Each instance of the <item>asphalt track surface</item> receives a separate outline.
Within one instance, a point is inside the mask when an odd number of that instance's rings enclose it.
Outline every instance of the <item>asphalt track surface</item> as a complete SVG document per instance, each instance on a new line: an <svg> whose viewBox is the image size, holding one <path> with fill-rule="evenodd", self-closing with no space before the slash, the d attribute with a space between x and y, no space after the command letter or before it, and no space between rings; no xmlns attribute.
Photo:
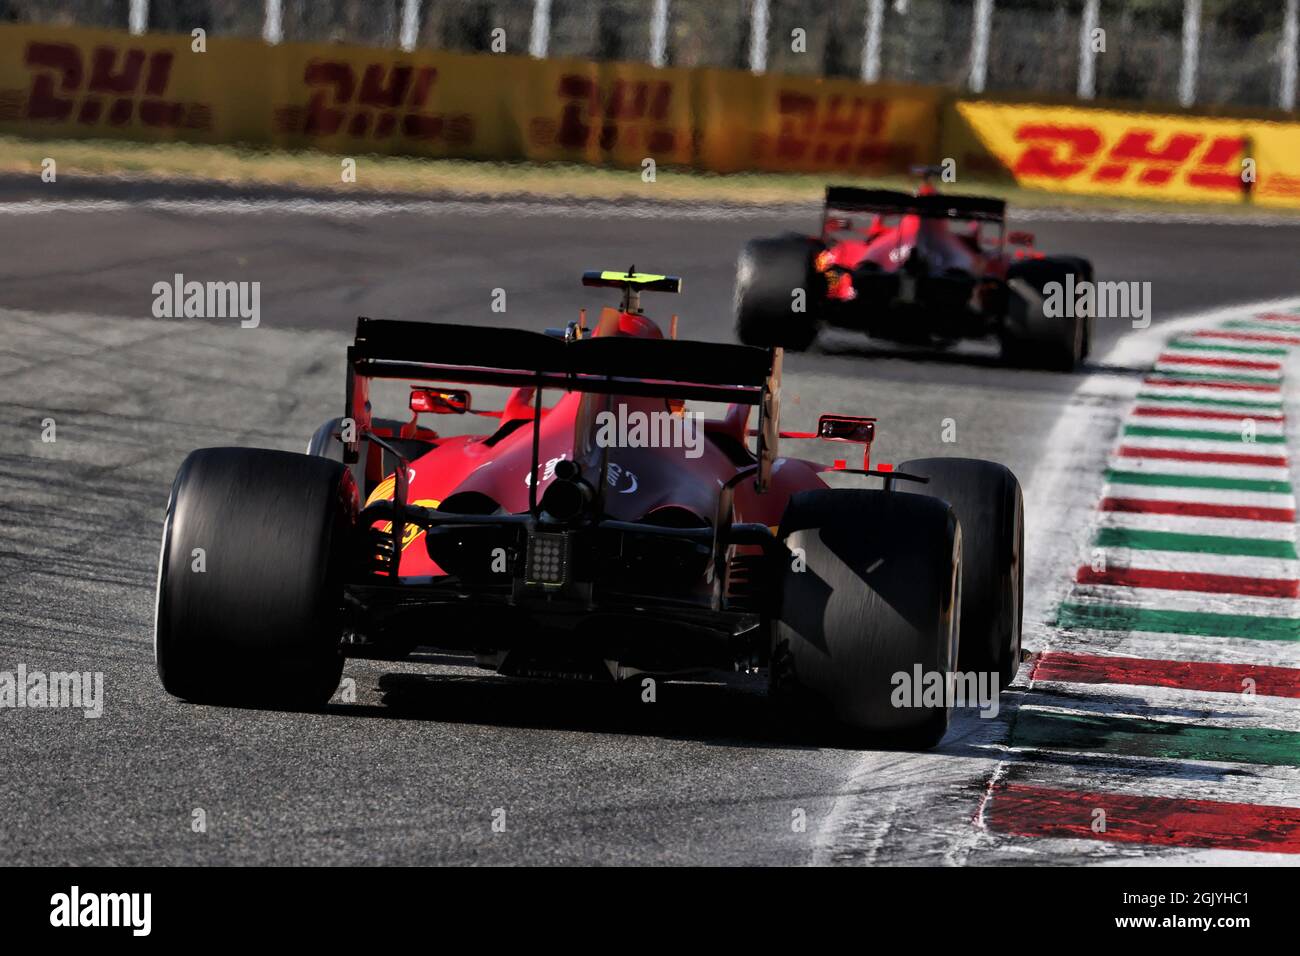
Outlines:
<svg viewBox="0 0 1300 956"><path fill-rule="evenodd" d="M670 685L653 707L611 689L506 681L443 658L398 665L349 662L358 698L316 715L197 707L167 697L156 682L151 653L154 580L162 512L173 470L192 447L238 443L299 450L316 425L341 411L344 347L356 315L537 327L560 324L606 300L577 285L583 269L629 267L684 275L684 295L648 307L682 314L682 336L728 342L735 255L746 237L810 226L810 212L708 217L679 206L628 222L557 206L518 217L475 203L379 215L267 212L210 204L193 210L146 205L148 189L102 193L68 183L63 209L0 215L0 436L0 669L103 671L104 716L49 710L0 711L0 863L1051 863L1144 858L1153 853L1079 841L1020 842L973 834L971 822L995 768L1006 724L962 712L943 747L928 755L853 752L780 724L762 696L746 686ZM1129 383L1139 372L1124 364L1064 376L1005 368L978 346L939 356L908 354L835 335L820 350L786 359L785 424L809 428L821 410L879 415L878 461L945 453L1003 460L1023 479L1030 511L1026 640L1032 647L1068 586L1122 400L1086 383ZM1296 294L1300 226L1060 221L1039 214L1032 225L1041 247L1091 256L1100 278L1151 282L1156 323L1204 309ZM234 320L154 320L152 284L180 272L188 279L261 281L261 327L241 330ZM1099 322L1093 355L1104 356L1130 329L1127 321ZM0 191L10 201L50 195L10 181ZM41 442L42 419L57 420L57 441ZM506 289L507 312L490 311L494 288ZM956 421L957 442L942 442L944 419ZM812 447L807 456L830 460L831 449Z"/></svg>

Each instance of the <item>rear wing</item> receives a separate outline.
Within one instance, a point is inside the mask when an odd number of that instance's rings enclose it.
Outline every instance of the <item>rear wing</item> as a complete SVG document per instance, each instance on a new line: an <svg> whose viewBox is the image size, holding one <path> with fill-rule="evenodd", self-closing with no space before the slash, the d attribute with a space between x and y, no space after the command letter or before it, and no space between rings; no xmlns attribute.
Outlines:
<svg viewBox="0 0 1300 956"><path fill-rule="evenodd" d="M938 194L918 195L897 191L838 186L828 186L826 190L824 210L860 211L881 214L916 215L927 218L942 218L1001 223L1005 222L1006 204L1004 200L986 197Z"/></svg>
<svg viewBox="0 0 1300 956"><path fill-rule="evenodd" d="M348 375L345 415L354 421L353 441L345 442L344 461L351 464L359 460L361 440L370 429L369 381L378 378L536 388L537 428L543 389L725 402L759 406L759 486L764 488L776 450L779 428L778 401L782 351L729 344L616 336L598 336L569 341L528 330L359 318L354 344L347 349Z"/></svg>

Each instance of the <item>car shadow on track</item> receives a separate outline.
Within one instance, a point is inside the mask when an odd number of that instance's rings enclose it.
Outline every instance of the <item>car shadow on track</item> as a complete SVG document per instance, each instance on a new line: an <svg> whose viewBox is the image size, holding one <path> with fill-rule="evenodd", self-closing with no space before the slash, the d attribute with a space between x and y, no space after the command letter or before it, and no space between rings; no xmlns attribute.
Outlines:
<svg viewBox="0 0 1300 956"><path fill-rule="evenodd" d="M377 703L331 703L325 712L342 716L421 721L665 738L751 748L863 750L863 742L782 706L753 685L694 682L659 681L653 702L644 701L641 682L585 683L430 672L426 673L386 673L377 682Z"/></svg>
<svg viewBox="0 0 1300 956"><path fill-rule="evenodd" d="M653 703L642 701L640 683L622 685L505 678L494 675L473 676L435 673L386 673L378 681L380 707L363 705L330 705L329 712L368 717L626 735L643 735L737 746L821 747L808 730L784 724L766 695L718 684L658 682Z"/></svg>
<svg viewBox="0 0 1300 956"><path fill-rule="evenodd" d="M828 342L820 341L808 354L845 358L868 359L890 359L931 364L945 364L1013 370L1017 367L1004 362L996 352L975 351L963 348L952 349L912 347L889 344L881 344L869 339L859 340L836 339Z"/></svg>
<svg viewBox="0 0 1300 956"><path fill-rule="evenodd" d="M1065 380L1069 380L1091 375L1138 376L1149 374L1150 369L1145 365L1137 367L1103 364L1095 358L1098 353L1094 350L1092 360L1086 360L1072 371L1066 372L1029 368L1005 362L995 349L975 348L962 345L949 349L906 346L872 340L845 337L820 342L806 354L823 357L871 360L892 360L911 363L954 366L995 370L1011 373L1025 373Z"/></svg>

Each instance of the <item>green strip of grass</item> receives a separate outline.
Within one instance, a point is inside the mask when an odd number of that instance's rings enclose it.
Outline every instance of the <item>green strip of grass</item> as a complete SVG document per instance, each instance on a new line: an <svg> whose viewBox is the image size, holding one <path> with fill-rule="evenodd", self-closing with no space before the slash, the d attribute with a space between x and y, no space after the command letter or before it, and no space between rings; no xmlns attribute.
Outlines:
<svg viewBox="0 0 1300 956"><path fill-rule="evenodd" d="M337 190L343 195L371 192L423 194L532 194L551 197L733 202L758 204L820 202L826 182L882 188L911 189L914 183L907 177L859 177L835 173L813 174L752 173L723 175L660 166L654 183L643 182L640 171L571 164L512 163L367 155L356 155L357 182L341 182L341 155L313 151L261 150L243 147L100 140L36 140L0 135L0 173L39 175L45 157L56 159L60 176L104 176L252 185L278 185ZM1012 206L1180 212L1249 213L1260 211L1250 205L1177 203L1065 195L991 182L958 182L949 191L972 192L1006 199Z"/></svg>

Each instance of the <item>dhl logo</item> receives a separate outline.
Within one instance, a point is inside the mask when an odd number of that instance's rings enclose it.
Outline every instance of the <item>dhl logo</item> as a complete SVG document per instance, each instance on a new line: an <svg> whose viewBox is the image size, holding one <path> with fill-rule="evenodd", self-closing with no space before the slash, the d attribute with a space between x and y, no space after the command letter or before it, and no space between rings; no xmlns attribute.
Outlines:
<svg viewBox="0 0 1300 956"><path fill-rule="evenodd" d="M912 157L913 147L905 142L891 142L886 133L891 103L886 99L838 94L825 96L784 89L777 93L778 133L774 136L761 135L755 139L755 158L825 168L867 167L888 163L904 163Z"/></svg>
<svg viewBox="0 0 1300 956"><path fill-rule="evenodd" d="M104 45L95 46L88 57L73 43L32 41L25 46L23 63L31 72L31 83L21 115L29 120L76 123L91 126L103 123L120 128L136 121L148 127L206 129L211 127L211 109L207 104L177 102L163 98L170 82L174 53L163 49L149 53L142 49Z"/></svg>
<svg viewBox="0 0 1300 956"><path fill-rule="evenodd" d="M1082 177L1096 184L1133 184L1157 188L1166 186L1179 177L1186 186L1213 191L1239 191L1243 190L1242 162L1247 150L1247 138L1237 135L1209 135L1192 131L1159 132L1150 128L1128 127L1109 143L1103 130L1094 126L1057 124L1049 122L1025 122L1014 130L1015 141L1023 145L1010 167L1017 178L1030 177L1061 181Z"/></svg>
<svg viewBox="0 0 1300 956"><path fill-rule="evenodd" d="M330 136L343 132L354 138L386 139L396 135L417 140L465 144L474 140L474 119L467 114L438 114L424 111L438 76L437 68L370 63L359 73L347 62L312 60L305 66L303 82L314 90L306 107L285 107L276 111L276 127L283 132L293 132L316 137Z"/></svg>
<svg viewBox="0 0 1300 956"><path fill-rule="evenodd" d="M669 125L673 86L671 81L621 78L603 86L591 77L581 74L562 74L556 91L563 104L559 123L546 119L534 120L529 130L534 143L544 144L553 143L567 149L583 150L594 142L602 151L643 149L652 155L672 154L678 145L678 133Z"/></svg>

